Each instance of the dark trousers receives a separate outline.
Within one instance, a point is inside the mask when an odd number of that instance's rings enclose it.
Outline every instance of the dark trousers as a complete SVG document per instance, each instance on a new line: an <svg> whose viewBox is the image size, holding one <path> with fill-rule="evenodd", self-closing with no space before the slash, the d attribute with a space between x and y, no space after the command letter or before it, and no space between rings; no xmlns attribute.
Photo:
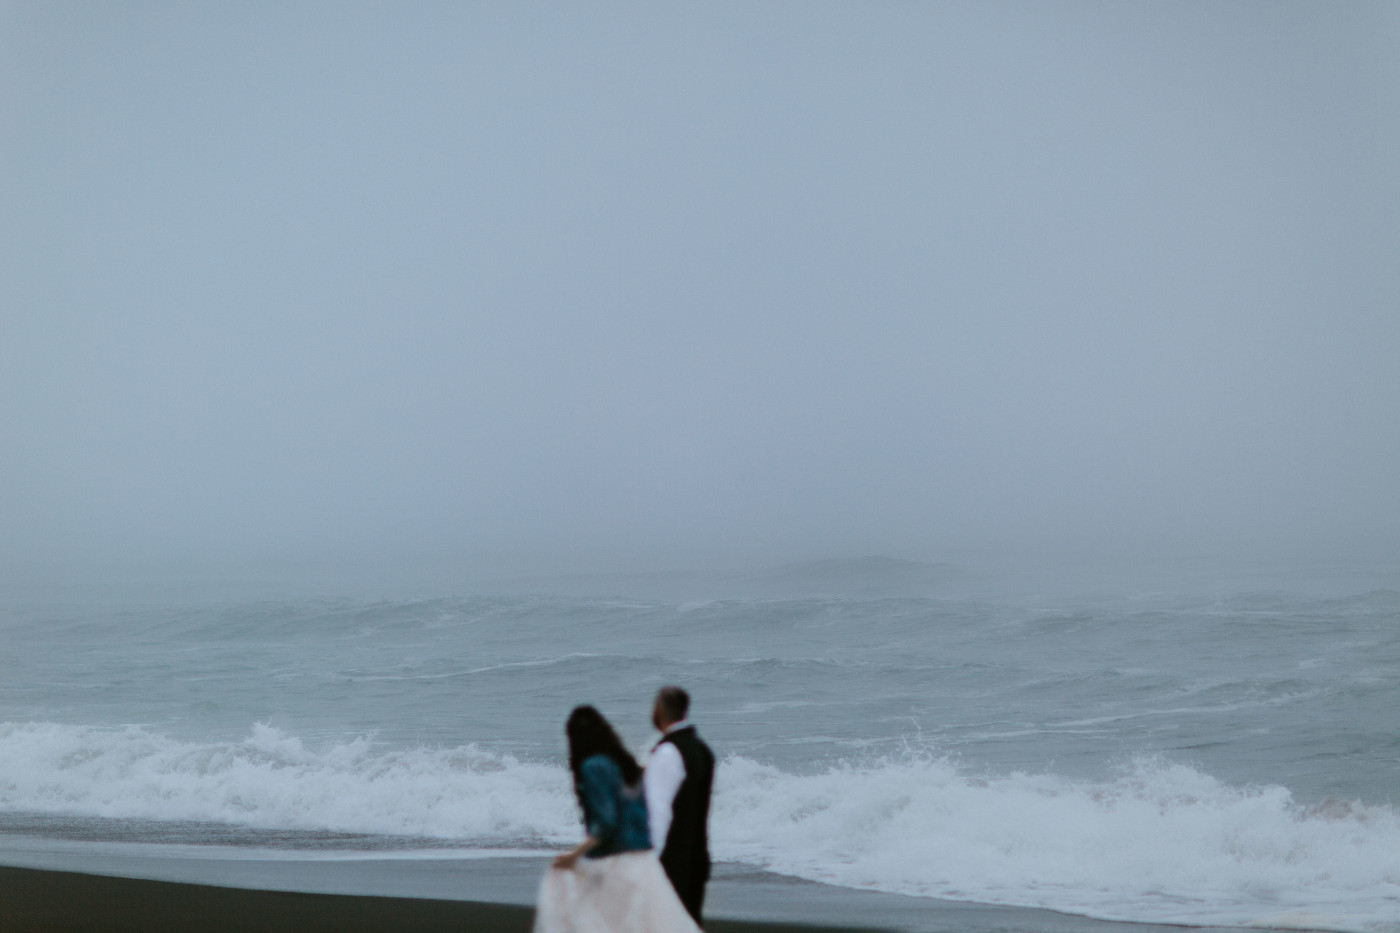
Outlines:
<svg viewBox="0 0 1400 933"><path fill-rule="evenodd" d="M688 890L678 890L682 903L695 921L698 926L702 923L701 916L706 884L705 880L701 880L689 886Z"/></svg>
<svg viewBox="0 0 1400 933"><path fill-rule="evenodd" d="M663 856L662 865L680 900L697 924L701 924L702 907L709 874L709 866L696 864L693 860L686 860L688 864L677 864L670 862Z"/></svg>

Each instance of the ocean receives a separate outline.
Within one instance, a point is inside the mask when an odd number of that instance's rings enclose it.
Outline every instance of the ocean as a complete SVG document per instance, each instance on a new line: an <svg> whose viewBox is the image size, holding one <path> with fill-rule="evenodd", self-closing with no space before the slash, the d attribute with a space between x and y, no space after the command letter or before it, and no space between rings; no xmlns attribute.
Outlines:
<svg viewBox="0 0 1400 933"><path fill-rule="evenodd" d="M693 718L720 758L711 824L716 859L846 889L1040 908L1093 918L1160 923L1400 931L1400 589L1394 576L1340 570L1260 573L1018 574L882 559L818 562L749 573L604 576L464 583L411 594L289 584L9 586L0 591L0 841L205 847L225 851L409 858L546 852L573 844L581 832L565 761L563 723L573 704L596 704L641 757L654 739L647 718L655 688L673 682L692 692Z"/></svg>

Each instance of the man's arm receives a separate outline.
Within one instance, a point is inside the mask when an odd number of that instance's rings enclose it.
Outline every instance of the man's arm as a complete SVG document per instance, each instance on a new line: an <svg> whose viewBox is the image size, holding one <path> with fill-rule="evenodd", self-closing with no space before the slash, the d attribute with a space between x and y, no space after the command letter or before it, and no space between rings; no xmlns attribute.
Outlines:
<svg viewBox="0 0 1400 933"><path fill-rule="evenodd" d="M653 751L644 773L644 786L652 845L658 852L664 848L673 814L672 808L675 797L686 775L684 762L677 748L671 742L664 742Z"/></svg>

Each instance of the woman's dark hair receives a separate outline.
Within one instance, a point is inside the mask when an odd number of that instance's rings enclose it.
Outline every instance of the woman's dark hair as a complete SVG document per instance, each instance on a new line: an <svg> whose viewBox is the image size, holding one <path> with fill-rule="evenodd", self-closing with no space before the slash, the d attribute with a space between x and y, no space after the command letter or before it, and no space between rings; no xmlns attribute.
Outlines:
<svg viewBox="0 0 1400 933"><path fill-rule="evenodd" d="M605 718L591 704L574 708L566 724L566 732L569 742L569 764L576 782L580 780L582 763L592 755L603 754L612 759L620 769L624 784L634 787L641 778L642 770Z"/></svg>

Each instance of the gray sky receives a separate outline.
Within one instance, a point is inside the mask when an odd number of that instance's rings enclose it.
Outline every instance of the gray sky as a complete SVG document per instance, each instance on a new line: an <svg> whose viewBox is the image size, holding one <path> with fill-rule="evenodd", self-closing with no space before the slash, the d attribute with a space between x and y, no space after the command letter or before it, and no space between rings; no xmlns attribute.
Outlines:
<svg viewBox="0 0 1400 933"><path fill-rule="evenodd" d="M0 552L6 561L500 558L545 567L633 568L881 553L933 559L972 548L1395 548L1400 524L1400 7L1393 3L662 4L6 3L0 6Z"/></svg>

